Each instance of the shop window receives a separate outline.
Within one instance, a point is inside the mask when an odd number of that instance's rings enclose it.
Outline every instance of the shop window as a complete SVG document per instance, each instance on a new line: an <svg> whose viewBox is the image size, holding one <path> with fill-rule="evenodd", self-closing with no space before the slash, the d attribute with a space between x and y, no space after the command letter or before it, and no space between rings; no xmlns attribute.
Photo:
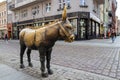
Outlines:
<svg viewBox="0 0 120 80"><path fill-rule="evenodd" d="M85 19L81 19L80 22L80 36L83 40L86 36L86 24Z"/></svg>
<svg viewBox="0 0 120 80"><path fill-rule="evenodd" d="M77 35L77 19L71 19L70 22L74 28L74 34Z"/></svg>
<svg viewBox="0 0 120 80"><path fill-rule="evenodd" d="M88 32L90 36L92 35L92 31L91 20L89 22Z"/></svg>
<svg viewBox="0 0 120 80"><path fill-rule="evenodd" d="M92 32L94 36L95 34L95 22L93 20L92 25Z"/></svg>
<svg viewBox="0 0 120 80"><path fill-rule="evenodd" d="M96 24L96 35L98 38L99 34L99 26L97 22Z"/></svg>

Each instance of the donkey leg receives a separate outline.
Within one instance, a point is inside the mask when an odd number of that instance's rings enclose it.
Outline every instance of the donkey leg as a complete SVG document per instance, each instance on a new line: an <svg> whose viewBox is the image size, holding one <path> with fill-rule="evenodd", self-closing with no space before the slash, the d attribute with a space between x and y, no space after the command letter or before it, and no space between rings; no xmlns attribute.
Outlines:
<svg viewBox="0 0 120 80"><path fill-rule="evenodd" d="M53 72L50 67L50 63L51 57L52 48L51 48L47 50L46 55L47 64L46 65L48 71L48 75L49 73L50 75L54 73Z"/></svg>
<svg viewBox="0 0 120 80"><path fill-rule="evenodd" d="M24 52L26 48L26 46L21 45L20 48L20 68L25 68L24 64L23 63L23 58Z"/></svg>
<svg viewBox="0 0 120 80"><path fill-rule="evenodd" d="M45 69L45 53L46 55L45 51L46 53L45 49L41 48L43 49L39 49L40 58L41 66L41 73L42 77L48 77L48 74Z"/></svg>
<svg viewBox="0 0 120 80"><path fill-rule="evenodd" d="M31 49L28 48L27 51L28 63L28 64L29 67L33 67L32 62L31 64L31 59L30 55L31 53Z"/></svg>

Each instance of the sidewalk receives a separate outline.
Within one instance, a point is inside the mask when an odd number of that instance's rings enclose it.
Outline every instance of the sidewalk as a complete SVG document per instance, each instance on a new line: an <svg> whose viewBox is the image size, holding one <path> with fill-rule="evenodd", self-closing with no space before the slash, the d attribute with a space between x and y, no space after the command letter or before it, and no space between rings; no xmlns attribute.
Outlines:
<svg viewBox="0 0 120 80"><path fill-rule="evenodd" d="M28 68L28 67L23 70L23 71L19 69L15 70L17 69L12 68L9 66L2 64L0 64L0 75L1 73L0 78L0 80L116 80L118 79L110 78L108 77L95 74L83 71L70 68L60 66L56 65L52 65L54 71L55 71L53 75L51 75L47 78L42 78L40 75L39 69L38 71L31 68ZM26 74L27 73L29 74Z"/></svg>
<svg viewBox="0 0 120 80"><path fill-rule="evenodd" d="M0 64L0 80L40 80L38 79L37 79L29 75L25 74L10 67L6 65L2 64Z"/></svg>

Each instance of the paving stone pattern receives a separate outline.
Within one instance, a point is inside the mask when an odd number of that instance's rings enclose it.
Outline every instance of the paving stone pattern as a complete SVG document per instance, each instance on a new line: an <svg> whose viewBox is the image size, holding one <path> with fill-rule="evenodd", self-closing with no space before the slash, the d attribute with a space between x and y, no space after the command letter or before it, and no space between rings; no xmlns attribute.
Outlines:
<svg viewBox="0 0 120 80"><path fill-rule="evenodd" d="M89 41L83 42L76 42L71 44L67 44L61 41L60 41L56 43L53 49L52 56L52 67L54 71L54 75L50 76L45 80L109 80L120 79L120 62L119 47L115 46L112 44L114 46L109 46L111 43L109 45L105 46L104 47L105 43L103 46L99 45L101 46L91 45L94 43L89 42L90 44L88 45L85 43ZM20 70L18 66L19 66L19 45L18 41L10 41L7 43L3 42L5 41L0 41L0 59L1 63L3 63L13 67L18 70L30 75L34 77L41 78L40 74L40 70L39 56L38 51L32 51L32 56L34 67L32 68L27 67L24 70ZM26 66L27 66L27 61L25 57L25 60ZM26 55L23 56L27 57L26 56ZM96 39L95 41L97 41ZM83 45L84 44L86 45Z"/></svg>

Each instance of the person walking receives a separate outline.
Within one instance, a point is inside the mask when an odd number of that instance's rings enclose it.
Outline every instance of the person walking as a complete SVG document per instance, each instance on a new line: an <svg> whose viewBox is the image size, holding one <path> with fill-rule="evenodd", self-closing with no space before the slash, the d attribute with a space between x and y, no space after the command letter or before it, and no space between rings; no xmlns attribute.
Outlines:
<svg viewBox="0 0 120 80"><path fill-rule="evenodd" d="M114 43L115 39L115 33L114 29L112 29L111 34L112 43Z"/></svg>
<svg viewBox="0 0 120 80"><path fill-rule="evenodd" d="M7 44L8 42L8 35L6 33L4 39L6 42Z"/></svg>

